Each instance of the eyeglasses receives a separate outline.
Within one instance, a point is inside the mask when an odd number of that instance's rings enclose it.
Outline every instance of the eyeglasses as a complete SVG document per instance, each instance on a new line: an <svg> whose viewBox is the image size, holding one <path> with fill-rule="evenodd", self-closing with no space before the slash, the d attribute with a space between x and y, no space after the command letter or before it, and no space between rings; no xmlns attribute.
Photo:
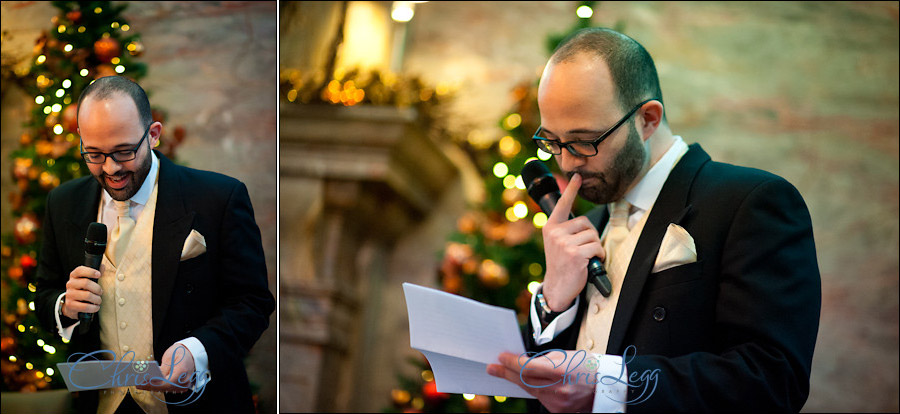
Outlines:
<svg viewBox="0 0 900 414"><path fill-rule="evenodd" d="M581 157L588 157L596 155L598 152L597 146L606 139L622 125L644 105L649 102L658 99L652 98L642 102L636 106L630 111L620 120L608 130L596 138L591 140L575 140L568 142L562 142L557 139L552 139L542 136L544 130L539 126L533 137L535 144L543 151L554 155L558 155L562 153L562 147L566 148L571 154Z"/></svg>
<svg viewBox="0 0 900 414"><path fill-rule="evenodd" d="M107 157L111 157L115 161L119 163L134 160L141 145L148 135L149 129L152 124L149 124L145 130L141 139L133 149L115 151L107 153L96 151L83 151L83 141L81 144L82 149L81 154L86 163L97 164L104 164Z"/></svg>

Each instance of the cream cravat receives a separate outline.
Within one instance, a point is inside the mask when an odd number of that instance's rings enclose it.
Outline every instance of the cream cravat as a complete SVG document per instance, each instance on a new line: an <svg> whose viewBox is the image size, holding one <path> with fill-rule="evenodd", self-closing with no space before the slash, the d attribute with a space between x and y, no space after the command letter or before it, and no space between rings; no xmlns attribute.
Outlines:
<svg viewBox="0 0 900 414"><path fill-rule="evenodd" d="M606 252L606 267L608 268L613 265L613 259L616 255L617 249L629 234L629 230L627 227L627 222L631 204L623 199L612 204L614 204L609 222L609 229L603 244L604 249Z"/></svg>
<svg viewBox="0 0 900 414"><path fill-rule="evenodd" d="M131 209L130 204L130 200L123 201L113 200L115 204L117 212L117 225L112 235L110 244L113 252L113 263L119 267L120 258L123 257L134 228L135 222L130 213Z"/></svg>

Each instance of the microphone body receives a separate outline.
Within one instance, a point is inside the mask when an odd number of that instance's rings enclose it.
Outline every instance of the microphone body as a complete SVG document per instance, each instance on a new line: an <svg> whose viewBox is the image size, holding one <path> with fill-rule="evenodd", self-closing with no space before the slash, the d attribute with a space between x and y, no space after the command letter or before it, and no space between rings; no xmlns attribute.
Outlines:
<svg viewBox="0 0 900 414"><path fill-rule="evenodd" d="M560 191L555 179L545 165L538 160L532 160L525 165L522 171L522 178L527 184L527 190L529 195L541 208L545 214L550 215L561 197ZM587 279L589 283L593 284L604 297L608 297L611 293L612 287L607 273L599 257L594 256L590 259L587 267L588 275ZM574 216L570 211L569 218L573 220Z"/></svg>
<svg viewBox="0 0 900 414"><path fill-rule="evenodd" d="M89 225L85 239L85 247L84 266L99 270L101 265L104 252L105 252L107 239L107 229L105 224L94 222ZM92 313L79 312L78 318L80 322L79 329L79 334L86 334L89 330L94 314ZM96 282L98 279L91 279Z"/></svg>

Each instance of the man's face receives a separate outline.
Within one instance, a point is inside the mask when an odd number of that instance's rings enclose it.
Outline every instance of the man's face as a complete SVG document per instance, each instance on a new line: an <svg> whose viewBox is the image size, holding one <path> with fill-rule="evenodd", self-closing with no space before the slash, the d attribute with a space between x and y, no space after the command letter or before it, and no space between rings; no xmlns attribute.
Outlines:
<svg viewBox="0 0 900 414"><path fill-rule="evenodd" d="M601 59L580 55L569 61L547 65L541 80L538 95L538 101L543 129L550 137L565 142L595 139L614 125L627 113L619 107L608 66ZM648 161L649 152L635 125L635 120L640 111L598 145L598 154L591 157L577 157L564 148L555 158L562 171L570 178L576 172L584 178L578 195L594 204L603 204L618 200L630 189Z"/></svg>
<svg viewBox="0 0 900 414"><path fill-rule="evenodd" d="M129 96L122 94L115 94L111 97L99 100L89 97L82 102L79 115L78 123L84 151L98 151L108 153L121 150L131 150L137 145L148 126L141 124L136 106ZM92 174L113 199L121 201L127 200L135 195L148 175L151 165L151 149L158 139L160 127L154 122L146 139L140 145L133 160L121 162L117 162L109 155L102 164L87 163Z"/></svg>

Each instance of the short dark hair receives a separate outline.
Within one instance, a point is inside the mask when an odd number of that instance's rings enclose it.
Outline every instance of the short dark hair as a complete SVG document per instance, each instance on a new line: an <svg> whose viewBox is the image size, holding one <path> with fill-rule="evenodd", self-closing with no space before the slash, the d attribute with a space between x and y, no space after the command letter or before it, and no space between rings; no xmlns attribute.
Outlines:
<svg viewBox="0 0 900 414"><path fill-rule="evenodd" d="M619 105L623 111L629 111L637 104L647 99L656 98L662 102L662 94L657 73L653 59L643 46L633 39L623 34L607 28L585 28L570 35L559 44L551 57L551 62L558 63L568 61L580 54L584 53L602 58L608 65L615 88Z"/></svg>
<svg viewBox="0 0 900 414"><path fill-rule="evenodd" d="M118 92L128 96L132 99L136 106L142 125L147 126L153 122L152 113L148 98L145 92L137 83L123 76L107 76L95 80L84 89L79 97L76 116L80 115L80 110L83 101L87 98L92 96L98 99L108 99Z"/></svg>

